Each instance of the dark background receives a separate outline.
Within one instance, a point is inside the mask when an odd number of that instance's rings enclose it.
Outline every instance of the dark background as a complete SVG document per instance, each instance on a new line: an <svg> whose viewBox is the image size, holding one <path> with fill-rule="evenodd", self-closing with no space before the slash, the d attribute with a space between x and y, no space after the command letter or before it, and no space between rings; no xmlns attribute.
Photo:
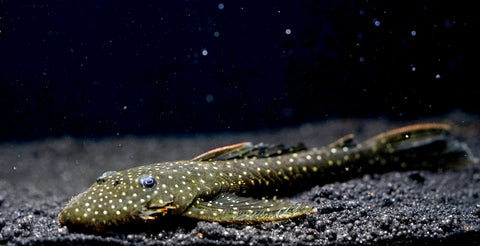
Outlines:
<svg viewBox="0 0 480 246"><path fill-rule="evenodd" d="M478 81L479 37L480 24L474 7L458 2L439 3L435 1L324 1L305 0L295 1L128 1L117 0L47 1L14 1L0 0L0 140L29 140L52 136L71 135L79 137L99 137L112 135L186 133L212 131L239 131L270 128L336 118L381 117L401 120L443 114L457 109L478 115Z"/></svg>

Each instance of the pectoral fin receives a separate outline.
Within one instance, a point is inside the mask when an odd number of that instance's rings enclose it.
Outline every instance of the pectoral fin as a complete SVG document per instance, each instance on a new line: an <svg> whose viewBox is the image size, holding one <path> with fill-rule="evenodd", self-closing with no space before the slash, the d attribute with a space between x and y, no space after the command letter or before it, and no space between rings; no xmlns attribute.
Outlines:
<svg viewBox="0 0 480 246"><path fill-rule="evenodd" d="M168 201L167 203L156 201L151 201L147 206L143 206L141 211L139 215L141 219L148 220L153 220L160 216L164 216L172 212L178 208L176 207L171 205L172 201Z"/></svg>
<svg viewBox="0 0 480 246"><path fill-rule="evenodd" d="M224 223L256 223L283 220L303 216L309 213L315 213L316 209L311 205L303 203L294 204L279 200L257 199L245 197L240 197L233 194L223 194L210 201L203 201L199 200L196 202L181 215L188 217L201 220L214 221Z"/></svg>

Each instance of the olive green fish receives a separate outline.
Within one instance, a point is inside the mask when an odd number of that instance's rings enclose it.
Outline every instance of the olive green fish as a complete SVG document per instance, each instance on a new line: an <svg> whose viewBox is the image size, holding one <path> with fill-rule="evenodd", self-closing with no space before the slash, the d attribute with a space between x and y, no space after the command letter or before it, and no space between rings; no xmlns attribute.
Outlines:
<svg viewBox="0 0 480 246"><path fill-rule="evenodd" d="M168 216L183 216L200 220L214 221L224 223L255 223L284 220L316 212L316 207L308 203L291 203L275 197L283 192L291 193L308 184L320 184L361 175L367 173L378 173L396 170L449 168L471 161L472 157L466 145L454 139L448 132L449 126L444 124L417 124L389 131L357 144L353 140L353 135L348 135L325 147L308 149L302 145L286 148L282 146L253 145L249 143L240 143L211 150L191 160L159 163L137 167L121 171L111 171L103 173L89 189L72 198L65 208L58 215L58 221L61 226L78 227L95 231L109 230L117 226L159 220Z"/></svg>

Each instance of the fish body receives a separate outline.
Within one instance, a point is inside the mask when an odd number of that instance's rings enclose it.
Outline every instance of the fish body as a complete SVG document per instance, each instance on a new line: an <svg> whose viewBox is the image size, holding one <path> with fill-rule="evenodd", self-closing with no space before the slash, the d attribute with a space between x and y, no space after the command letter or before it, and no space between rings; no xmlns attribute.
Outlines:
<svg viewBox="0 0 480 246"><path fill-rule="evenodd" d="M145 221L156 221L168 216L183 216L201 220L214 221L225 223L254 223L283 220L297 217L316 212L316 207L308 203L290 203L275 197L283 191L295 191L307 184L319 184L334 181L339 178L357 176L367 173L378 173L395 170L416 169L435 169L456 166L472 159L467 147L454 139L448 134L448 125L440 124L419 124L396 129L376 136L358 144L353 142L353 135L348 135L325 147L307 149L302 145L287 148L280 146L254 145L250 143L240 143L211 150L191 160L157 163L115 172L111 171L103 173L90 188L71 199L67 205L59 214L57 219L60 225L102 231L121 225Z"/></svg>

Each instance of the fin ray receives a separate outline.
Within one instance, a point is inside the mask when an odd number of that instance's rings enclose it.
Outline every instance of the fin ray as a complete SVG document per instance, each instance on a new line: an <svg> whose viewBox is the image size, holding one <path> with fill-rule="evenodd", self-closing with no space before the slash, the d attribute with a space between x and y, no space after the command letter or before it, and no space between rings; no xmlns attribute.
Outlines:
<svg viewBox="0 0 480 246"><path fill-rule="evenodd" d="M222 194L214 199L209 201L198 201L185 211L182 215L192 218L203 220L225 223L257 223L282 220L303 216L309 213L315 213L315 208L309 204L301 203L294 204L286 202L282 200L276 200L256 199L248 197L241 197L228 193L226 194Z"/></svg>
<svg viewBox="0 0 480 246"><path fill-rule="evenodd" d="M380 158L382 154L386 158L399 160L396 162L409 164L406 167L410 169L429 169L450 168L464 164L473 160L471 152L467 145L451 137L449 131L450 126L445 124L431 123L419 124L402 127L379 134L367 140L363 143L366 147L370 146L374 146Z"/></svg>
<svg viewBox="0 0 480 246"><path fill-rule="evenodd" d="M204 153L192 159L194 161L217 161L237 159L252 158L264 158L276 156L298 152L303 151L307 149L304 145L300 143L294 146L290 147L286 147L283 145L267 145L262 143L254 145L249 142L244 142L214 149Z"/></svg>
<svg viewBox="0 0 480 246"><path fill-rule="evenodd" d="M355 146L354 138L354 134L348 134L338 139L332 143L327 146L330 148L335 148L350 147Z"/></svg>

